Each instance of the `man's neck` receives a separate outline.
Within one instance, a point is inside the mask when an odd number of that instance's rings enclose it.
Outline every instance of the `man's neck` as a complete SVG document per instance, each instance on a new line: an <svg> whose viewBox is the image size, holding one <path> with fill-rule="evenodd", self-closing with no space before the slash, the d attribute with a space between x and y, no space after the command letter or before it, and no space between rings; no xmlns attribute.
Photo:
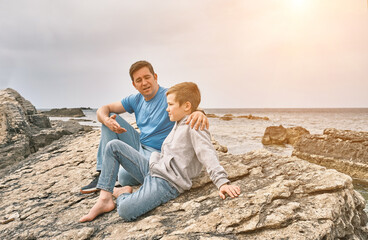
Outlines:
<svg viewBox="0 0 368 240"><path fill-rule="evenodd" d="M145 101L149 101L153 99L156 95L160 87L159 84L155 92L153 93L155 94L151 94L153 95L147 98L144 96Z"/></svg>

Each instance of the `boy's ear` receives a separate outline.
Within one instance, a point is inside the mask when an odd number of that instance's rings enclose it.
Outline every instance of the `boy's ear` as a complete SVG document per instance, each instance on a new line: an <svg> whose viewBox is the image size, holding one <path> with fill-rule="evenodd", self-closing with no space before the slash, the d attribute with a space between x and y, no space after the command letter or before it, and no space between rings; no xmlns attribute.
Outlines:
<svg viewBox="0 0 368 240"><path fill-rule="evenodd" d="M184 110L187 111L191 112L191 103L188 101L184 103L185 105L185 106Z"/></svg>

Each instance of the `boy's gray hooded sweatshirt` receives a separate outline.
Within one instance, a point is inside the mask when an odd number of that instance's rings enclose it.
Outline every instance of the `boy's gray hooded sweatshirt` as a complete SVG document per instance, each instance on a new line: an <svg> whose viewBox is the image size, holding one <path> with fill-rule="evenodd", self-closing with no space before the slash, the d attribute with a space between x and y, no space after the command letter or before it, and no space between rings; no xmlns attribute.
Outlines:
<svg viewBox="0 0 368 240"><path fill-rule="evenodd" d="M192 184L191 180L199 175L204 165L210 177L210 178L217 187L218 189L222 185L229 182L227 175L224 169L219 163L217 154L211 142L210 134L208 130L197 130L190 128L190 126L185 123L187 116L178 122L176 122L174 127L165 140L161 148L161 153L153 152L149 162L151 175L165 179L175 187L181 193L191 188Z"/></svg>

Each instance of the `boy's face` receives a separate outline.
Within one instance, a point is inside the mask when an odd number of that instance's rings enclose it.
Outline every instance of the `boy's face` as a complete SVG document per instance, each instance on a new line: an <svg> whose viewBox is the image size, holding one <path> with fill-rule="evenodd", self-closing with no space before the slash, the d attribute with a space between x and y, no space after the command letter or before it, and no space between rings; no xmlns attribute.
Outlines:
<svg viewBox="0 0 368 240"><path fill-rule="evenodd" d="M171 94L167 95L167 100L168 106L166 110L167 111L169 115L170 121L179 121L184 118L184 117L190 113L190 103L188 109L188 103L190 102L184 103L180 106L179 104L180 103L175 100L176 94L174 93Z"/></svg>

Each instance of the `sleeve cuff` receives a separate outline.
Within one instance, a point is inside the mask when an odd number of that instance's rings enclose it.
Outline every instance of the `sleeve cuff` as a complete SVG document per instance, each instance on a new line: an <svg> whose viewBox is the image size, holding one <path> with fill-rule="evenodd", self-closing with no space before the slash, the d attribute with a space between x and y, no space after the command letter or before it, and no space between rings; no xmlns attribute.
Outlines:
<svg viewBox="0 0 368 240"><path fill-rule="evenodd" d="M215 183L215 184L218 189L220 189L221 186L225 184L230 182L227 178L223 178L219 180Z"/></svg>

